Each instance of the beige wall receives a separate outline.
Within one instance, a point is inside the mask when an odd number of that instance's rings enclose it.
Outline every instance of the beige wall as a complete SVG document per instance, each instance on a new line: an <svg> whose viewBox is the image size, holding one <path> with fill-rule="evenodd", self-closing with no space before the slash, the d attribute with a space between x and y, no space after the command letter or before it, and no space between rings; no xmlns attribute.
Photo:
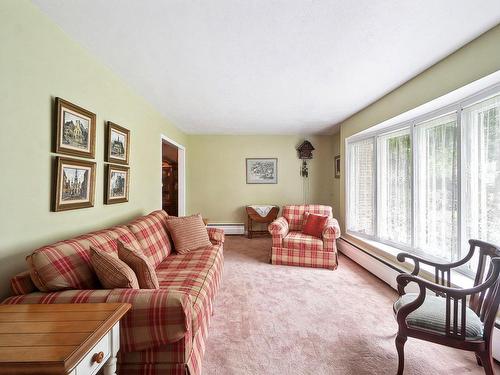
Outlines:
<svg viewBox="0 0 500 375"><path fill-rule="evenodd" d="M333 189L333 148L331 136L269 136L189 136L188 175L188 210L192 213L199 212L211 222L245 222L246 216L244 206L250 204L299 204L303 202L304 188L309 190L307 201L311 203L331 204ZM245 171L245 159L254 157L278 157L278 184L246 184ZM300 175L301 162L297 156L296 148L304 139L308 139L315 146L314 159L309 161L309 178L304 186L304 180Z"/></svg>
<svg viewBox="0 0 500 375"><path fill-rule="evenodd" d="M340 205L339 207L340 199L340 193L341 187L339 178L334 178L332 184L333 194L332 199L333 217L338 218L340 214ZM339 131L331 136L332 147L333 157L340 155L340 131ZM341 167L341 176L344 172ZM342 164L342 158L341 161Z"/></svg>
<svg viewBox="0 0 500 375"><path fill-rule="evenodd" d="M186 136L170 124L112 73L88 54L84 49L70 39L28 1L4 0L0 2L0 44L2 49L0 59L0 111L1 115L0 152L0 298L7 293L9 277L25 267L24 256L38 246L95 229L126 221L135 216L161 207L161 132L182 144L186 144ZM96 162L97 166L95 207L58 213L50 212L51 182L51 161L54 156L51 152L52 101L54 96L59 96L77 104L97 114ZM131 130L131 173L130 202L107 206L103 204L104 164L104 123L108 119Z"/></svg>
<svg viewBox="0 0 500 375"><path fill-rule="evenodd" d="M341 124L340 141L342 160L345 160L344 154L345 138L429 101L492 73L500 69L500 26L497 26L441 61L392 92L348 119ZM341 182L340 203L339 201L341 225L344 230L345 218L345 175L342 174Z"/></svg>

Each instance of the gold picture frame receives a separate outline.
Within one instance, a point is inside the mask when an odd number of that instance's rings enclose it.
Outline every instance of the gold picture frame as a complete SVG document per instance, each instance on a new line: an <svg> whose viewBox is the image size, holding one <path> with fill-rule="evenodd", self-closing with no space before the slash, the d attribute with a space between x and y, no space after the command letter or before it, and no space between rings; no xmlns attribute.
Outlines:
<svg viewBox="0 0 500 375"><path fill-rule="evenodd" d="M94 206L95 186L96 163L89 161L69 158L57 157L55 160L55 180L53 188L54 193L53 200L53 212L69 210L92 207Z"/></svg>
<svg viewBox="0 0 500 375"><path fill-rule="evenodd" d="M55 100L56 119L55 128L54 151L57 153L93 159L95 155L96 123L96 115L89 111L65 100L58 97Z"/></svg>
<svg viewBox="0 0 500 375"><path fill-rule="evenodd" d="M107 162L127 165L129 164L130 142L130 131L127 129L116 124L112 122L108 121L107 126L106 148L105 153L106 157L105 161Z"/></svg>
<svg viewBox="0 0 500 375"><path fill-rule="evenodd" d="M105 204L111 204L128 202L129 196L130 168L123 166L108 164L106 167L105 199Z"/></svg>

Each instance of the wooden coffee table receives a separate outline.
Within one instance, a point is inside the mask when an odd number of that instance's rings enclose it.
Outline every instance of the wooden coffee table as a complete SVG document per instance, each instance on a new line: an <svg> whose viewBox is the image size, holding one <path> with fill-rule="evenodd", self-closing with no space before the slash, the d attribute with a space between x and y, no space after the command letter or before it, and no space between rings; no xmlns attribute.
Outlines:
<svg viewBox="0 0 500 375"><path fill-rule="evenodd" d="M79 375L83 374L94 375L104 366L104 374L109 375L116 373L116 356L119 349L119 322L132 305L123 303L85 303L83 304L40 304L0 305L0 374L64 374Z"/></svg>

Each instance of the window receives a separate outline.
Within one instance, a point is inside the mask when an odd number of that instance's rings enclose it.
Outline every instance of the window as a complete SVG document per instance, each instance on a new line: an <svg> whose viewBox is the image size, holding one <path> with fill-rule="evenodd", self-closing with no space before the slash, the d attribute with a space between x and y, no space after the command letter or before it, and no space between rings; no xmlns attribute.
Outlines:
<svg viewBox="0 0 500 375"><path fill-rule="evenodd" d="M349 162L349 177L351 181L349 185L352 189L349 195L349 199L348 204L350 208L349 214L350 216L349 222L352 223L352 230L363 234L370 235L374 234L374 166L374 146L372 138L349 145L350 164Z"/></svg>
<svg viewBox="0 0 500 375"><path fill-rule="evenodd" d="M396 247L442 261L455 261L463 257L468 250L467 239L474 238L500 245L500 86L467 102L473 103L464 106L460 103L444 108L433 116L423 116L393 127L389 130L378 130L367 136L355 136L347 140L347 230Z"/></svg>

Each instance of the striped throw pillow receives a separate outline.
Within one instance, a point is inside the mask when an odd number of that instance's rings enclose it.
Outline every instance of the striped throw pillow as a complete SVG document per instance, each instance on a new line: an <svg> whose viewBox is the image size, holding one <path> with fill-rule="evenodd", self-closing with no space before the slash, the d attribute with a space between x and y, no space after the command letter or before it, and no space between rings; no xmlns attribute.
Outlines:
<svg viewBox="0 0 500 375"><path fill-rule="evenodd" d="M206 227L200 214L184 217L169 217L167 221L167 226L174 243L174 247L177 253L185 254L194 249L212 245L211 244Z"/></svg>
<svg viewBox="0 0 500 375"><path fill-rule="evenodd" d="M153 266L146 256L142 254L132 246L118 241L118 257L124 262L134 271L137 277L140 289L159 289L159 282Z"/></svg>
<svg viewBox="0 0 500 375"><path fill-rule="evenodd" d="M138 280L133 270L115 254L106 252L90 246L90 258L92 266L102 286L106 289L124 288L139 289L139 285Z"/></svg>

